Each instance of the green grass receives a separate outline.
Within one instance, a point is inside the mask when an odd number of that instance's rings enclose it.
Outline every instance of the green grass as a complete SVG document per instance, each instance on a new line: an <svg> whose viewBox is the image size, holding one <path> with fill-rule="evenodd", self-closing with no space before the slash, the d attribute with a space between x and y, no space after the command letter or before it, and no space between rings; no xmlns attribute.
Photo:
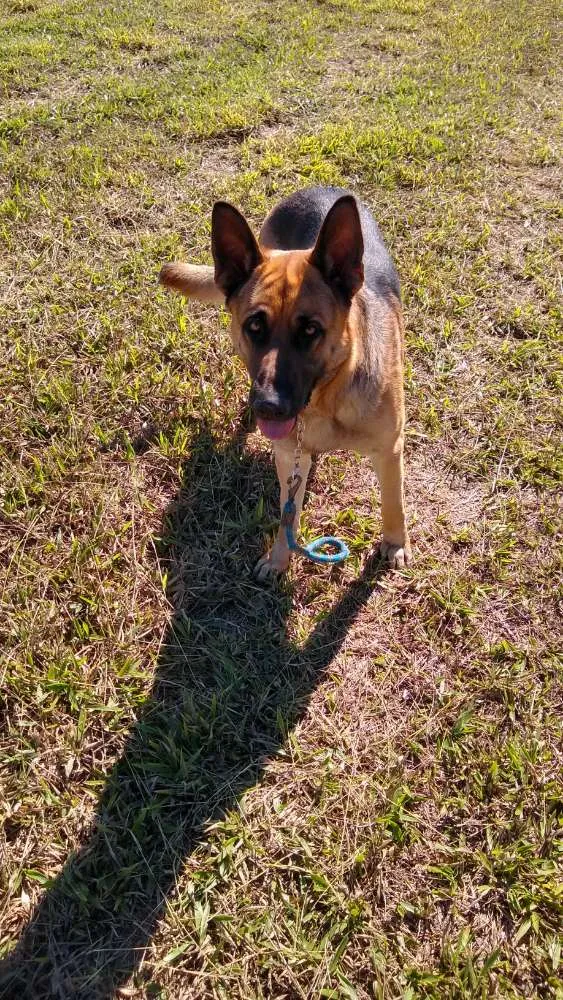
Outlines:
<svg viewBox="0 0 563 1000"><path fill-rule="evenodd" d="M560 998L561 701L560 618L561 347L557 4L516 0L404 0L219 3L5 0L0 17L0 434L1 684L0 775L0 998L75 998L417 1000ZM349 185L373 206L402 276L407 321L408 499L416 562L407 572L387 575L368 554L380 522L370 470L356 457L325 456L317 462L304 519L304 534L339 531L353 552L344 570L325 571L295 563L286 582L269 590L255 584L250 571L277 522L276 486L268 448L246 425L246 375L230 356L226 317L165 294L155 285L160 264L178 255L208 262L211 206L216 197L234 200L256 225L282 194L314 182Z"/></svg>

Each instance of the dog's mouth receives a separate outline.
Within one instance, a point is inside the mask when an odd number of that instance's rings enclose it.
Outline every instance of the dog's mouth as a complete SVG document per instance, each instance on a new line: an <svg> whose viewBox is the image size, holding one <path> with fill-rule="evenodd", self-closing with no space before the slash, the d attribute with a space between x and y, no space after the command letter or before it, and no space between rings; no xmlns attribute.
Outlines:
<svg viewBox="0 0 563 1000"><path fill-rule="evenodd" d="M262 434L271 440L281 440L287 438L292 432L296 423L296 418L294 417L288 420L269 420L257 417L257 425Z"/></svg>

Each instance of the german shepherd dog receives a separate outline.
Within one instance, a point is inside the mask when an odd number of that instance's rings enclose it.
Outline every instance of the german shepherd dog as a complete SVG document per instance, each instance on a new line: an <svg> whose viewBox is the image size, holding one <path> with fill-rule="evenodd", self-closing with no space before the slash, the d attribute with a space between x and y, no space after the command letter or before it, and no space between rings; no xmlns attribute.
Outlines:
<svg viewBox="0 0 563 1000"><path fill-rule="evenodd" d="M402 568L411 556L403 500L404 399L403 394L403 327L399 279L370 210L347 191L331 187L313 187L288 196L267 216L257 241L244 217L233 205L217 201L212 211L212 251L215 267L170 262L161 269L160 282L204 302L224 303L231 314L231 336L234 349L246 366L251 380L250 403L262 433L272 441L280 486L282 511L288 494L288 479L293 472L298 416L302 421L301 485L295 499L297 529L313 453L347 449L370 457L381 487L383 535L379 550L393 568ZM285 531L281 524L273 548L257 562L255 573L261 581L286 571L290 557Z"/></svg>

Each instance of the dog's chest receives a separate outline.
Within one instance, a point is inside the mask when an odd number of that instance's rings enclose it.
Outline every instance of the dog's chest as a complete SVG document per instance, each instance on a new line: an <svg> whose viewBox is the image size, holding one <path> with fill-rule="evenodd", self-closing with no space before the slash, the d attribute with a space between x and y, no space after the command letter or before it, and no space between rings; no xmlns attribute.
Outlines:
<svg viewBox="0 0 563 1000"><path fill-rule="evenodd" d="M367 454L373 450L373 415L362 399L351 394L344 404L338 407L334 416L329 415L314 407L305 412L305 423L303 443L305 449L313 453L344 450Z"/></svg>

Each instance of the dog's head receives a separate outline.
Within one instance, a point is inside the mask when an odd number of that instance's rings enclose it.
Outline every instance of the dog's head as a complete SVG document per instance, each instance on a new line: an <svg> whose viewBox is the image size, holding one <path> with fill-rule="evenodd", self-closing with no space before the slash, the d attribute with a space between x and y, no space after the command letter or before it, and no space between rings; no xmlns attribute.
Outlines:
<svg viewBox="0 0 563 1000"><path fill-rule="evenodd" d="M164 265L160 279L163 283L204 301L225 302L232 316L231 334L235 350L244 361L251 379L250 401L262 432L272 439L284 438L291 433L298 415L307 405L315 387L331 380L347 360L351 350L346 323L353 296L363 284L363 240L357 206L353 196L344 196L335 203L327 214L313 249L305 251L279 251L260 248L247 222L237 209L225 202L215 203L212 219L212 249L215 268L180 264Z"/></svg>

